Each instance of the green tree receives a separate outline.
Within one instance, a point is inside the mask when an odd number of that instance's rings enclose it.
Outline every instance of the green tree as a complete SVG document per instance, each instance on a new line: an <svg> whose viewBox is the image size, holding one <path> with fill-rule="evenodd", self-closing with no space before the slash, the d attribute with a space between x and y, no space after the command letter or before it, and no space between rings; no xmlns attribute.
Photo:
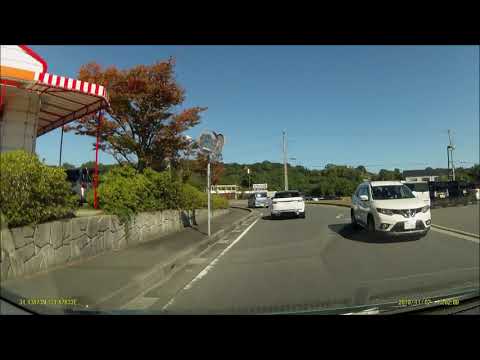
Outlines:
<svg viewBox="0 0 480 360"><path fill-rule="evenodd" d="M363 174L367 173L367 172L366 168L362 165L358 166L357 166L356 170L360 173Z"/></svg>
<svg viewBox="0 0 480 360"><path fill-rule="evenodd" d="M471 181L476 182L480 182L480 164L476 164L468 170L468 173L470 177Z"/></svg>
<svg viewBox="0 0 480 360"><path fill-rule="evenodd" d="M393 177L394 175L394 180L402 180L403 178L402 172L399 170L401 169L395 168L394 171Z"/></svg>
<svg viewBox="0 0 480 360"><path fill-rule="evenodd" d="M76 168L75 166L69 163L65 162L62 165L63 168L66 169L72 169Z"/></svg>

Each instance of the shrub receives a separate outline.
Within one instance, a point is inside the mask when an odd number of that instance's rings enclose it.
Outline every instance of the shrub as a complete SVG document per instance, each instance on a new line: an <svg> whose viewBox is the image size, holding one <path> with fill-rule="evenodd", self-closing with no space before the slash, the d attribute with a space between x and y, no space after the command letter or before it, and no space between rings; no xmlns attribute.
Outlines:
<svg viewBox="0 0 480 360"><path fill-rule="evenodd" d="M150 195L154 202L154 208L158 210L171 209L178 209L182 207L182 183L176 178L170 175L169 171L158 172L149 168L144 170L143 174L150 183Z"/></svg>
<svg viewBox="0 0 480 360"><path fill-rule="evenodd" d="M227 199L221 196L217 195L214 194L212 198L212 208L215 209L224 209L229 207L229 203Z"/></svg>
<svg viewBox="0 0 480 360"><path fill-rule="evenodd" d="M72 216L74 215L75 205L75 195L73 195L70 183L66 181L66 174L64 168L50 167L42 164L36 155L28 153L22 150L0 153L0 208L9 227L13 227L39 223Z"/></svg>
<svg viewBox="0 0 480 360"><path fill-rule="evenodd" d="M124 221L128 219L136 213L143 211L154 210L155 206L155 202L150 193L151 185L146 178L132 167L128 166L123 166L113 169L101 177L98 189L98 197L99 207L108 213L116 215ZM90 206L94 206L93 189L87 195L87 200Z"/></svg>
<svg viewBox="0 0 480 360"><path fill-rule="evenodd" d="M182 184L180 180L171 176L169 172L158 172L151 169L145 169L143 173L137 172L133 167L123 166L111 170L100 178L100 182L98 190L99 205L104 211L118 216L123 221L127 220L137 213L144 211L153 211L171 209L184 209L189 210L207 207L207 194L188 184ZM213 195L212 200L212 208L228 208L228 200L219 196ZM87 202L93 207L93 191L88 191L87 196Z"/></svg>
<svg viewBox="0 0 480 360"><path fill-rule="evenodd" d="M197 188L189 184L184 184L182 190L182 194L180 204L180 208L188 210L194 209L203 208L207 206L207 195L198 190Z"/></svg>
<svg viewBox="0 0 480 360"><path fill-rule="evenodd" d="M188 210L193 209L208 208L208 202L207 204L208 196L206 192L202 192L195 187L189 184L184 184L183 189L181 205L182 208ZM211 204L213 209L219 209L228 208L229 204L227 199L216 194L212 194Z"/></svg>

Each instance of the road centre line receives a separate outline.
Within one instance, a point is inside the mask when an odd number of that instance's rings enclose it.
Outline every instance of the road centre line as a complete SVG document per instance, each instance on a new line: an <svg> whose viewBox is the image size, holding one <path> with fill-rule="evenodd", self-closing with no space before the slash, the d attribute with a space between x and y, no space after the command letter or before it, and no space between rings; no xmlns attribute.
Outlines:
<svg viewBox="0 0 480 360"><path fill-rule="evenodd" d="M209 271L212 270L215 265L226 252L231 248L239 241L243 238L243 237L261 218L257 218L254 222L247 227L237 238L216 257L193 279L178 292L167 304L162 307L162 310L166 310L174 301L175 297L181 293L182 291L187 290L191 288L193 284L208 274Z"/></svg>

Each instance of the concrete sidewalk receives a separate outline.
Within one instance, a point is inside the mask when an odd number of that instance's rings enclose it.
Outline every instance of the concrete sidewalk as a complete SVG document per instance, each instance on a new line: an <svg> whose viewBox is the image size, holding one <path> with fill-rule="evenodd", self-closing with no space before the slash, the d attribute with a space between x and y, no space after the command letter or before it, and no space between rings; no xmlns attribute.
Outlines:
<svg viewBox="0 0 480 360"><path fill-rule="evenodd" d="M3 283L1 287L5 294L11 293L21 298L30 299L74 299L81 307L96 308L113 310L137 291L141 291L142 286L148 286L147 282L160 281L162 277L168 276L168 272L182 265L182 261L188 261L189 257L198 250L199 245L206 247L209 242L218 240L219 236L209 240L207 236L207 223L202 223L196 226L162 238L157 241L153 241L119 251L113 251L101 254L93 258L61 268L24 278L10 281ZM230 213L212 220L212 235L235 224L252 214L244 209L236 209L232 208Z"/></svg>

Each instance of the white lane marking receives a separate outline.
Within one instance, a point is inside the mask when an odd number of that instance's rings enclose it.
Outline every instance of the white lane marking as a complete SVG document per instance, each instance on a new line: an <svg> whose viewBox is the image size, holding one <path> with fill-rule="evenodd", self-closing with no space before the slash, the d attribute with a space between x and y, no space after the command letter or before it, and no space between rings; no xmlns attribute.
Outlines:
<svg viewBox="0 0 480 360"><path fill-rule="evenodd" d="M380 312L378 308L370 308L357 312L353 312L341 314L342 315L372 315L379 314Z"/></svg>
<svg viewBox="0 0 480 360"><path fill-rule="evenodd" d="M243 237L261 218L257 218L254 222L247 227L232 243L227 247L215 258L193 279L182 289L165 305L162 308L162 310L166 310L174 301L175 297L183 291L191 288L193 284L205 276L211 270L212 270L215 265L224 254L239 241L243 238Z"/></svg>
<svg viewBox="0 0 480 360"><path fill-rule="evenodd" d="M241 233L237 239L236 239L228 246L213 260L188 284L184 287L184 290L188 290L193 284L195 282L199 280L205 276L215 265L224 254L240 240L256 223L259 219L257 219L251 224Z"/></svg>
<svg viewBox="0 0 480 360"><path fill-rule="evenodd" d="M445 234L451 236L466 240L471 241L478 244L480 243L480 240L477 238L468 236L453 232L448 231L434 227L431 227L430 230Z"/></svg>
<svg viewBox="0 0 480 360"><path fill-rule="evenodd" d="M175 295L174 298L173 296L171 300L170 298L170 301L162 307L162 310L166 310L166 308L173 304L175 299Z"/></svg>

